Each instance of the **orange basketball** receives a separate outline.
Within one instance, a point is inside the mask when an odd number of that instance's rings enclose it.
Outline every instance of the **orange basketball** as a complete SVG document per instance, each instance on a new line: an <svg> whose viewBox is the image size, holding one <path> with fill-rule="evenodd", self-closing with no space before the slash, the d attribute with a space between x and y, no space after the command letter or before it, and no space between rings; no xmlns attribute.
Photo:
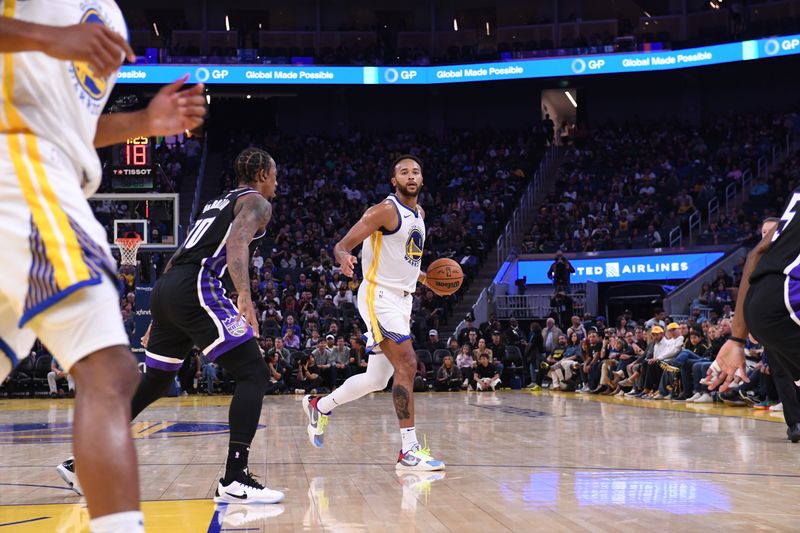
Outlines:
<svg viewBox="0 0 800 533"><path fill-rule="evenodd" d="M448 296L453 294L458 291L463 282L464 274L459 264L454 260L447 258L441 258L431 263L427 270L426 277L426 283L438 294L442 296Z"/></svg>

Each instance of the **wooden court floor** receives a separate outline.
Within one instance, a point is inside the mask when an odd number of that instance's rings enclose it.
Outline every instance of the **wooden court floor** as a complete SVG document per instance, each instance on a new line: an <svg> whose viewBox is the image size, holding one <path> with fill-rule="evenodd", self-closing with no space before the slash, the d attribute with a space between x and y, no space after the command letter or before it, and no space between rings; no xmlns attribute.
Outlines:
<svg viewBox="0 0 800 533"><path fill-rule="evenodd" d="M588 397L564 393L514 391L493 393L441 393L417 395L418 434L425 434L434 454L448 463L446 474L395 474L394 462L400 444L389 394L376 394L337 410L328 427L324 449L313 449L307 440L299 396L266 397L260 428L251 451L251 468L271 487L286 491L286 501L278 506L215 506L210 498L224 465L228 397L198 397L162 399L140 415L132 429L137 439L146 525L148 532L318 531L333 532L384 531L390 532L605 531L800 531L800 445L788 442L780 414L754 414L750 409ZM63 486L53 467L70 453L71 400L1 400L0 413L0 532L86 532L87 516L80 498Z"/></svg>

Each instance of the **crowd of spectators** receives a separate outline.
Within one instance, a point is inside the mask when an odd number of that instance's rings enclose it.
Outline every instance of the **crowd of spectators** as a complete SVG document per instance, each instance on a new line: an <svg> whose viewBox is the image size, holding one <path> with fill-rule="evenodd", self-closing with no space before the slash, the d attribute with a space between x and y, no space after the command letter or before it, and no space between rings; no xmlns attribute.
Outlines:
<svg viewBox="0 0 800 533"><path fill-rule="evenodd" d="M701 125L637 123L597 127L568 148L560 168L554 192L545 200L521 246L522 253L576 252L663 247L669 246L669 232L676 227L682 227L686 235L688 217L696 210L706 213L709 200L720 195L730 183L740 184L745 171L754 168L759 157L769 155L773 146L784 143L788 132L800 133L800 115L793 113L781 115L758 114L744 115L718 115ZM796 176L794 168L787 164L756 183L749 203L720 216L713 224L706 224L696 244L753 243L757 238L757 227L766 210L772 216L781 203L775 191L783 191Z"/></svg>

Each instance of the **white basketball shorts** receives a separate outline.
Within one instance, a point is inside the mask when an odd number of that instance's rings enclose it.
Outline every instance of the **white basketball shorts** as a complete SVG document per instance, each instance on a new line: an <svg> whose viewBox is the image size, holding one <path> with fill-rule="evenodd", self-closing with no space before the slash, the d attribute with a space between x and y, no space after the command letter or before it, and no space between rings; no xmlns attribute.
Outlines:
<svg viewBox="0 0 800 533"><path fill-rule="evenodd" d="M67 372L76 361L102 348L129 343L123 326L115 280L116 268L103 228L95 218L81 188L82 176L78 176L72 161L51 143L27 133L2 133L0 137L0 300L0 380L4 379L17 362L28 355L35 339L39 338L58 360Z"/></svg>
<svg viewBox="0 0 800 533"><path fill-rule="evenodd" d="M366 347L368 351L381 343L384 339L388 339L398 344L410 338L410 324L413 295L409 293L400 292L394 289L389 289L365 280L359 287L358 296L358 310L367 327L366 338Z"/></svg>

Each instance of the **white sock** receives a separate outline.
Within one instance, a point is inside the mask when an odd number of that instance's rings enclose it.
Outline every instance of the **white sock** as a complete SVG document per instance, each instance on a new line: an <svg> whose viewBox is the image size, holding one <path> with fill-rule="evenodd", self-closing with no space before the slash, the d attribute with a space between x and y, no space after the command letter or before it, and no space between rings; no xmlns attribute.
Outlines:
<svg viewBox="0 0 800 533"><path fill-rule="evenodd" d="M415 427L410 427L408 428L401 428L400 430L402 445L401 453L405 453L409 451L414 447L419 445L415 431Z"/></svg>
<svg viewBox="0 0 800 533"><path fill-rule="evenodd" d="M90 532L95 533L144 533L143 518L141 511L130 511L128 512L123 512L107 515L90 520Z"/></svg>

